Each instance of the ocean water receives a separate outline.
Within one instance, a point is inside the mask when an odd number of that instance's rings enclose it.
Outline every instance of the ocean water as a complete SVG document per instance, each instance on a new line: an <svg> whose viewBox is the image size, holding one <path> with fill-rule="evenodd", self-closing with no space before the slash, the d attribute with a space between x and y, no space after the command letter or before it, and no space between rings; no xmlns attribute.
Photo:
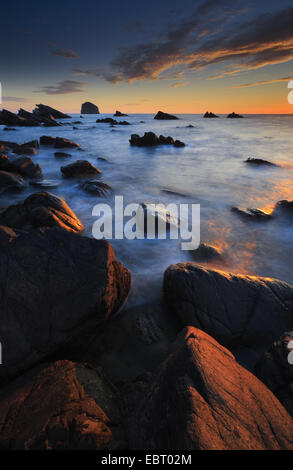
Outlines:
<svg viewBox="0 0 293 470"><path fill-rule="evenodd" d="M114 196L123 195L125 204L142 202L200 204L201 210L201 241L215 246L224 251L226 263L223 269L233 272L277 278L293 283L293 220L283 216L267 222L247 222L231 211L232 206L259 208L270 211L278 201L285 199L293 200L293 116L263 115L251 115L239 120L221 119L204 119L198 115L178 115L180 119L175 121L155 121L152 115L132 115L125 118L132 126L112 126L96 123L97 116L85 116L81 119L77 113L72 120L82 120L75 130L70 125L58 128L19 128L14 132L7 132L0 125L0 140L8 140L21 143L47 135L65 137L79 143L84 151L68 150L73 158L61 160L54 157L54 149L50 147L40 147L38 155L31 157L41 165L45 179L55 180L59 185L52 193L63 197L85 226L85 234L92 237L92 224L97 219L92 216L93 206L99 202L106 202L114 207ZM183 261L192 261L192 255L187 251L181 251L181 240L124 240L111 240L118 259L132 271L133 284L129 303L136 304L151 300L161 295L164 270L171 264ZM59 168L78 159L87 159L103 172L101 179L112 187L113 193L104 198L89 195L80 189L78 181L63 179ZM186 143L186 147L161 146L153 148L139 148L130 146L129 139L132 132L141 135L148 130L178 139ZM28 195L39 190L29 185L23 192L15 195L5 194L0 197L0 209L23 200ZM243 163L249 156L266 159L281 166L256 168ZM111 116L101 114L99 118ZM102 157L108 161L102 161L97 158Z"/></svg>

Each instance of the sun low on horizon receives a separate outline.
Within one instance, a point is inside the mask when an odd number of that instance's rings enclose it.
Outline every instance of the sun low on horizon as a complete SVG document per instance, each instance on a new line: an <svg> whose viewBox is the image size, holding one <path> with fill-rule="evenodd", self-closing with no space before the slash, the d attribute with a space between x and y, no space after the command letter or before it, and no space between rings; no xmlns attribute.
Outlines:
<svg viewBox="0 0 293 470"><path fill-rule="evenodd" d="M12 14L13 6L6 3L2 8L3 16L2 54L0 80L2 87L2 103L0 107L13 111L23 108L31 111L37 103L44 103L66 112L79 113L82 102L90 101L98 105L101 113L113 113L117 108L129 114L142 113L155 113L159 110L181 114L201 114L207 111L224 114L234 111L244 114L292 114L293 109L288 99L290 91L288 86L293 77L293 9L291 0L250 2L237 1L232 4L228 1L187 1L181 8L175 0L155 2L151 0L147 8L132 1L124 3L113 1L110 5L86 1L81 5L77 2L58 2L54 0L48 6L43 4L38 15L32 15L36 2L20 5L18 17ZM14 32L12 37L8 34L13 26Z"/></svg>

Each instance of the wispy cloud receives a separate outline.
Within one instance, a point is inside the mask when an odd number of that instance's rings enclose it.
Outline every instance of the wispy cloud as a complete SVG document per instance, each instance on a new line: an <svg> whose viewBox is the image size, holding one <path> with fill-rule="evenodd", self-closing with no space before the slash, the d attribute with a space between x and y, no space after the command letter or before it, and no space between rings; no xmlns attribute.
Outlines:
<svg viewBox="0 0 293 470"><path fill-rule="evenodd" d="M26 98L20 97L7 96L3 96L2 99L3 102L17 102L17 103L29 101Z"/></svg>
<svg viewBox="0 0 293 470"><path fill-rule="evenodd" d="M283 82L288 82L293 79L293 78L291 75L290 77L286 77L278 78L270 80L258 81L238 85L229 87L230 88L243 88L259 86L266 85Z"/></svg>
<svg viewBox="0 0 293 470"><path fill-rule="evenodd" d="M190 83L186 81L182 81L180 82L176 82L170 85L169 88L177 88L186 86Z"/></svg>
<svg viewBox="0 0 293 470"><path fill-rule="evenodd" d="M66 80L61 82L60 82L56 85L43 86L38 90L34 91L34 93L44 93L49 95L68 94L82 92L84 91L84 86L88 84L85 82L81 82L73 80Z"/></svg>
<svg viewBox="0 0 293 470"><path fill-rule="evenodd" d="M179 70L182 74L190 71L197 72L216 64L224 66L222 72L209 78L216 79L235 74L293 60L293 8L289 7L281 10L262 14L252 19L251 12L247 17L242 9L235 7L231 8L231 1L221 0L208 0L196 9L192 15L185 21L171 28L154 41L143 43L127 49L123 49L110 61L108 70L87 70L75 69L76 73L82 75L91 75L103 78L111 83L130 82L137 80L155 80L167 78L163 75Z"/></svg>
<svg viewBox="0 0 293 470"><path fill-rule="evenodd" d="M56 48L51 50L51 54L55 56L63 57L71 59L78 59L80 58L78 54L77 54L72 50L68 50Z"/></svg>

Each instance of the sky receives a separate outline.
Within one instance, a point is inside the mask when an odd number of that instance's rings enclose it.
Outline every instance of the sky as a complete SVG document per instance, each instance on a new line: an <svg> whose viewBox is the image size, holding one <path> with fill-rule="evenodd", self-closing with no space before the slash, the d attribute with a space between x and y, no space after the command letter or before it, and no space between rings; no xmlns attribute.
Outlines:
<svg viewBox="0 0 293 470"><path fill-rule="evenodd" d="M156 0L141 1L127 0L96 1L90 0L52 0L47 3L33 0L17 1L1 4L0 81L2 85L2 107L15 111L21 107L31 111L37 102L47 104L67 112L80 112L81 102L90 101L98 105L101 113L113 113L116 109L128 113L153 113L159 110L177 113L203 113L208 110L217 113L293 113L293 105L288 103L288 84L293 78L293 0L228 1L224 0Z"/></svg>

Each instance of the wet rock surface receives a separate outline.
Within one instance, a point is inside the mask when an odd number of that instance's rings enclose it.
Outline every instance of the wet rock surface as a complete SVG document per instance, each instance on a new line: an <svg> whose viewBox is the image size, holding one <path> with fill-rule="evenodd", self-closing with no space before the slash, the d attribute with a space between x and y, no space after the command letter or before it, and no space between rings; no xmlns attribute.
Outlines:
<svg viewBox="0 0 293 470"><path fill-rule="evenodd" d="M291 415L293 418L293 331L283 334L279 339L275 341L271 347L262 355L255 368L255 374L275 395Z"/></svg>
<svg viewBox="0 0 293 470"><path fill-rule="evenodd" d="M111 187L107 184L101 181L92 180L88 180L83 182L80 184L81 189L90 194L95 195L100 197L105 196L112 191Z"/></svg>
<svg viewBox="0 0 293 470"><path fill-rule="evenodd" d="M172 145L175 147L184 147L185 145L184 143L178 140L174 141L174 139L170 136L166 137L162 135L161 134L159 138L155 133L151 132L147 132L141 137L136 134L132 134L130 139L129 141L131 146L145 147L149 147L161 145Z"/></svg>
<svg viewBox="0 0 293 470"><path fill-rule="evenodd" d="M164 280L164 294L171 313L181 320L183 326L194 326L200 328L236 354L239 360L249 368L253 367L259 358L283 332L293 330L293 286L280 280L242 275L236 275L220 271L205 268L194 263L180 263L171 266L166 270Z"/></svg>
<svg viewBox="0 0 293 470"><path fill-rule="evenodd" d="M46 192L40 192L32 195L25 199L23 203L10 206L0 214L0 225L2 225L17 229L29 230L33 228L52 227L57 226L76 233L81 231L84 229L83 225L63 199Z"/></svg>
<svg viewBox="0 0 293 470"><path fill-rule="evenodd" d="M112 247L106 241L86 238L56 227L45 231L35 230L30 232L18 231L3 227L0 230L0 277L2 277L2 285L0 301L1 315L0 334L2 346L5 351L5 360L0 369L0 384L58 351L62 346L64 355L69 355L70 347L76 347L81 355L86 345L85 338L89 334L96 336L100 324L117 312L127 297L130 287L130 272L116 260Z"/></svg>
<svg viewBox="0 0 293 470"><path fill-rule="evenodd" d="M179 335L168 358L163 362L145 390L144 397L136 412L131 433L131 448L137 449L158 450L162 449L201 450L207 449L252 450L293 449L293 421L283 407L269 390L255 377L236 362L232 354L204 332L189 326Z"/></svg>
<svg viewBox="0 0 293 470"><path fill-rule="evenodd" d="M104 450L125 449L126 445L123 426L119 409L117 392L101 372L70 361L58 361L53 363L38 366L0 392L0 450L7 450Z"/></svg>
<svg viewBox="0 0 293 470"><path fill-rule="evenodd" d="M61 167L61 171L64 176L68 178L77 178L96 177L100 175L101 171L89 162L85 160L79 160L71 164L64 166Z"/></svg>

